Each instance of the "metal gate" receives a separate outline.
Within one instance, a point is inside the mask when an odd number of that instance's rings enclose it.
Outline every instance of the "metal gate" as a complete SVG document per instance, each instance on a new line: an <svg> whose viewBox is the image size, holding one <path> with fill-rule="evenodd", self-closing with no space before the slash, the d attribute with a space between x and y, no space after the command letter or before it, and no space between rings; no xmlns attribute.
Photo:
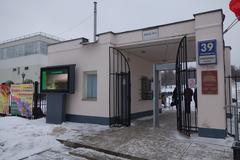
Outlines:
<svg viewBox="0 0 240 160"><path fill-rule="evenodd" d="M111 47L109 49L109 116L110 122L109 122L111 127L128 126L130 126L131 118L131 102L130 95L131 97L130 81L131 83L130 76L130 68L127 60L123 53L119 50L115 48Z"/></svg>
<svg viewBox="0 0 240 160"><path fill-rule="evenodd" d="M225 98L226 104L225 108L226 116L226 130L227 134L233 137L235 137L235 141L239 141L240 137L239 132L240 114L240 105L239 107L240 101L240 76L229 76L225 77L226 92L229 92L225 94L226 100Z"/></svg>
<svg viewBox="0 0 240 160"><path fill-rule="evenodd" d="M177 129L182 132L186 134L188 136L190 136L191 132L197 132L198 128L197 127L197 105L196 103L194 104L196 105L192 106L193 102L193 100L192 102L194 92L193 90L189 88L188 79L191 78L195 78L196 80L196 70L194 69L188 69L187 47L187 37L185 36L181 39L177 53L176 62L176 87L175 91L176 97L177 120ZM191 96L191 100L186 100L187 94L189 98ZM184 95L185 92L185 97Z"/></svg>

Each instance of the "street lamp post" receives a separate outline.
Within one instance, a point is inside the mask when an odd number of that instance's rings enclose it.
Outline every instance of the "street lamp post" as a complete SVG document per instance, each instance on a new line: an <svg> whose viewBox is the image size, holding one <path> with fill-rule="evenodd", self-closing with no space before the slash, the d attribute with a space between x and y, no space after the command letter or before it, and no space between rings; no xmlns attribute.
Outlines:
<svg viewBox="0 0 240 160"><path fill-rule="evenodd" d="M21 74L22 78L22 83L24 83L24 79L26 74L24 72Z"/></svg>

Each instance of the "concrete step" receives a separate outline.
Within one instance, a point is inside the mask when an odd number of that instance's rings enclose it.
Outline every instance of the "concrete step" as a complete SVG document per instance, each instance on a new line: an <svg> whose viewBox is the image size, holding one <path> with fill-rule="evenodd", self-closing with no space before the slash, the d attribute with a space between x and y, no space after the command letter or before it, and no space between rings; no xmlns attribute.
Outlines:
<svg viewBox="0 0 240 160"><path fill-rule="evenodd" d="M21 159L19 160L91 160L89 159L88 159L84 157L78 156L74 156L67 153L57 152L59 151L54 151L50 149L48 150L46 150L35 154Z"/></svg>
<svg viewBox="0 0 240 160"><path fill-rule="evenodd" d="M124 158L113 155L107 154L106 153L97 151L92 149L82 148L77 148L69 152L69 154L75 156L79 157L83 157L87 159L94 160L130 160L125 158Z"/></svg>
<svg viewBox="0 0 240 160"><path fill-rule="evenodd" d="M74 148L76 148L71 151L68 153L75 156L84 157L88 159L95 160L147 160L142 158L141 158L125 154L108 150L87 145L83 144L79 142L73 142L73 141L57 139L58 141L68 147Z"/></svg>

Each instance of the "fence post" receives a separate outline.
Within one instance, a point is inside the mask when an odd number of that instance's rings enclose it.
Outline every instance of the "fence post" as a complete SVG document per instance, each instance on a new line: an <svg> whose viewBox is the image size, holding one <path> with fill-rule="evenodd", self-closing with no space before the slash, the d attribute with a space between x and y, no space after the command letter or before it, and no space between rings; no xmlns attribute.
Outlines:
<svg viewBox="0 0 240 160"><path fill-rule="evenodd" d="M234 119L235 123L234 121L235 127L235 141L239 141L239 133L238 120L238 108L237 104L235 108L234 106Z"/></svg>
<svg viewBox="0 0 240 160"><path fill-rule="evenodd" d="M38 99L38 83L36 80L34 83L34 97L33 95L34 107L36 107L37 108L38 103L37 105Z"/></svg>

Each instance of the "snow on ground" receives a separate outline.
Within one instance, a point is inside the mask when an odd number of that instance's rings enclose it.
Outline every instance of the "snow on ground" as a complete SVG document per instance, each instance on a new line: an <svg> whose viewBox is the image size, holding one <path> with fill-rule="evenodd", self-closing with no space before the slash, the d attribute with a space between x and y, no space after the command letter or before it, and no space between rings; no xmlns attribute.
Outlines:
<svg viewBox="0 0 240 160"><path fill-rule="evenodd" d="M30 120L18 117L0 117L0 160L14 160L23 158L48 149L53 148L57 150L63 148L63 145L56 141L56 138L71 139L75 137L79 139L84 135L96 134L99 132L108 128L108 126L95 125L91 124L86 124L72 123L68 122L61 125L47 124L45 118L43 118L36 120Z"/></svg>

